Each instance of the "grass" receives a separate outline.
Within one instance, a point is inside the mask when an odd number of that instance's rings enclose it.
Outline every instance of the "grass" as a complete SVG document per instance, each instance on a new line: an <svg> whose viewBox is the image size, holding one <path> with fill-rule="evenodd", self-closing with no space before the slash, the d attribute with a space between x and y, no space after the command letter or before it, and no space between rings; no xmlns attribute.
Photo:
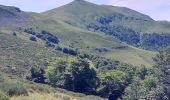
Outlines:
<svg viewBox="0 0 170 100"><path fill-rule="evenodd" d="M1 31L3 31L0 42L0 58L2 62L1 63L0 68L5 71L14 71L18 72L19 71L23 73L25 69L29 69L32 66L45 66L43 65L53 59L53 57L58 56L58 54L55 54L53 50L48 49L44 47L44 44L42 40L38 39L37 38L37 42L31 42L29 39L30 35L26 33L22 32L18 32L17 37L14 37L11 35L13 31L17 31L16 29L17 27L28 28L37 28L40 30L45 30L50 32L57 36L61 41L59 45L63 47L70 47L89 54L94 54L108 58L114 59L123 62L135 65L142 64L149 66L151 66L153 62L152 61L152 57L154 56L154 52L145 51L140 49L137 49L125 44L114 38L104 35L104 33L88 31L88 30L71 25L61 20L53 19L46 16L51 13L56 11L56 12L62 9L68 9L69 7L70 6L66 6L66 8L60 8L57 10L55 9L46 13L41 14L33 13L29 13L35 20L30 22L25 25L19 26L15 25L11 26L0 27ZM98 11L95 13L100 13L100 11L104 13L109 10L104 7L88 3L82 7L90 6L88 8L94 10L96 7L102 9ZM109 50L108 52L99 53L94 50L97 48L105 48ZM116 47L118 46L128 46L128 49L112 49L112 47ZM52 16L56 17L58 13L53 14L55 15L52 14ZM82 16L80 17L85 16L79 12L78 12ZM77 2L74 6L79 6L78 5ZM72 21L78 21L73 18ZM11 55L11 59L9 59L9 55ZM65 13L70 14L72 13L65 12ZM84 12L89 12L88 10ZM73 10L74 7L71 9ZM91 21L91 19L88 20Z"/></svg>
<svg viewBox="0 0 170 100"><path fill-rule="evenodd" d="M16 97L12 97L11 100L105 100L103 99L98 97L92 96L84 96L82 97L69 95L62 93L30 93L29 96L22 96Z"/></svg>
<svg viewBox="0 0 170 100"><path fill-rule="evenodd" d="M115 26L124 26L128 28L131 28L137 32L140 32L141 34L146 33L170 33L169 27L169 23L167 22L159 21L155 21L150 17L148 16L133 10L125 7L120 7L104 5L98 5L88 2L84 2L74 1L64 6L47 11L43 13L42 14L54 20L61 20L66 21L72 24L73 25L81 27L86 27L84 26L90 23L96 23L96 19L101 17L108 16L114 16L118 17L111 23L110 22L111 26L117 25ZM118 19L118 18L122 16L127 18ZM128 18L130 19L125 19Z"/></svg>
<svg viewBox="0 0 170 100"><path fill-rule="evenodd" d="M53 59L53 57L59 56L61 55L57 53L50 49L48 49L43 46L39 43L31 42L32 41L27 41L23 39L18 36L18 37L3 33L1 33L0 36L0 60L0 68L2 72L7 72L5 73L16 75L20 75L22 78L27 71L29 69L33 66L40 66L45 67L45 64Z"/></svg>
<svg viewBox="0 0 170 100"><path fill-rule="evenodd" d="M116 60L134 65L138 65L143 64L147 66L152 66L153 60L152 62L152 58L155 54L155 52L145 51L147 50L138 49L129 45L122 43L118 40L112 37L104 35L104 33L94 32L93 32L80 28L67 24L61 21L50 19L46 19L44 23L44 17L38 18L39 14L32 14L33 17L36 18L37 22L36 23L32 23L27 26L31 27L35 27L38 26L40 30L41 29L47 30L53 33L58 37L59 37L61 41L60 44L63 47L72 47L79 50L89 54L95 54L101 56L103 56L110 59L110 58ZM97 48L106 48L110 51L107 52L99 53L94 50ZM117 47L120 46L126 46L129 48L121 49L112 49L113 47ZM45 23L49 23L51 24L47 26Z"/></svg>
<svg viewBox="0 0 170 100"><path fill-rule="evenodd" d="M39 84L35 83L25 80L20 80L22 79L15 77L17 78L12 78L8 76L5 76L5 74L2 75L6 78L1 82L0 83L0 100L9 100L10 97L10 100L103 100L105 99L95 96L87 96L84 94L76 93L61 89L55 89L47 85L43 84ZM23 91L23 89L29 93L27 94L16 94L20 92L17 92L17 90L18 90L18 89ZM8 91L12 89L15 89L16 92L15 91L14 95L10 95L7 93L9 93ZM2 98L4 99L1 99Z"/></svg>
<svg viewBox="0 0 170 100"><path fill-rule="evenodd" d="M4 94L5 93L0 92L0 100L9 100L9 97Z"/></svg>
<svg viewBox="0 0 170 100"><path fill-rule="evenodd" d="M103 100L105 99L95 96L88 96L84 94L78 93L76 93L62 89L57 88L57 89L44 84L40 84L28 81L24 79L14 76L6 74L1 72L0 75L0 100L33 100ZM8 91L15 88L18 88L14 90L17 91L18 89L23 91L23 90L28 92L29 93L25 95L25 94L10 95L9 96ZM18 93L19 92L15 92L14 94ZM2 98L4 99L1 99Z"/></svg>

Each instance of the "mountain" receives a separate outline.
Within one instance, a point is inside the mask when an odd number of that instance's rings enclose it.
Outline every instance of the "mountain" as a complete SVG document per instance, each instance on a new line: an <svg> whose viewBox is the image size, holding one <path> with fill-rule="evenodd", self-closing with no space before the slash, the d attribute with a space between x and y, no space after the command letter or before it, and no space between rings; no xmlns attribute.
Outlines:
<svg viewBox="0 0 170 100"><path fill-rule="evenodd" d="M74 0L74 1L64 6L41 13L27 12L23 11L16 7L13 7L0 5L0 77L0 98L1 96L1 92L8 93L8 90L15 90L24 93L29 90L29 96L34 96L34 91L40 97L42 96L41 92L45 93L48 99L49 94L51 97L64 99L73 98L78 100L82 99L95 100L102 100L111 96L116 97L112 94L117 94L120 98L123 94L125 89L133 80L133 76L137 75L143 77L149 74L147 73L152 73L150 69L154 63L152 58L156 56L158 50L168 46L170 42L170 22L156 21L148 16L128 8L104 5L98 5L82 0ZM71 93L66 90L55 89L52 83L45 82L44 75L45 71L50 67L55 67L57 62L66 58L69 60L63 64L71 65L70 61L78 59L75 66L80 66L74 71L81 74L77 78L81 80L79 77L86 77L92 73L93 73L92 78L100 77L96 80L101 82L96 90L89 89L90 92L86 92L81 91L81 93L97 95L103 97L103 98L92 96L87 96L83 94ZM65 79L72 79L71 69L65 69L61 68L59 80L62 86L64 82L69 82L68 80L62 81ZM89 67L84 67L85 71L89 71L87 75L81 68L85 65ZM70 89L72 85L69 85L69 90L76 92L80 92L73 89ZM14 100L22 99L22 97L14 97ZM110 86L109 88L109 93L107 92L108 86ZM44 79L42 83L41 77ZM114 89L114 91L110 90L110 89ZM108 93L103 93L104 91Z"/></svg>
<svg viewBox="0 0 170 100"><path fill-rule="evenodd" d="M26 13L22 11L18 8L16 7L12 7L0 5L0 26L2 26L12 24L25 24L25 23L30 21L31 19L31 17Z"/></svg>
<svg viewBox="0 0 170 100"><path fill-rule="evenodd" d="M83 0L79 1L75 0L69 4L63 6L43 13L46 16L55 20L62 20L67 23L71 25L90 30L92 31L103 32L108 35L115 37L121 40L122 41L134 46L148 50L158 50L162 48L167 46L170 42L169 38L170 38L169 32L170 34L169 26L170 28L170 26L169 22L165 22L157 21L154 20L148 16L135 11L124 7L119 7L103 5L98 5L87 2Z"/></svg>
<svg viewBox="0 0 170 100"><path fill-rule="evenodd" d="M47 46L52 46L72 49L76 51L84 52L90 54L96 55L110 59L115 60L134 65L138 65L143 64L149 66L153 64L152 58L155 54L155 52L144 50L130 45L125 43L117 37L113 37L109 35L106 35L99 31L92 31L84 26L89 24L95 22L94 18L99 18L102 16L108 15L110 14L115 15L115 19L123 15L129 15L125 11L129 11L130 17L135 16L135 18L140 18L143 20L148 20L152 21L154 20L147 16L134 11L127 8L114 7L108 6L103 5L101 6L84 1L74 1L69 4L43 13L30 13L22 11L15 7L1 6L1 9L7 9L1 15L3 18L0 18L1 22L6 22L0 27L1 33L8 36L7 40L10 41L14 38L17 40L24 41L29 43L38 45L46 47ZM31 46L28 50L32 51L35 46ZM16 42L11 42L16 44L21 43L18 41ZM36 39L36 41L32 41L32 39ZM25 52L21 55L26 55ZM75 23L78 25L71 24ZM28 17L23 17L25 15ZM14 36L14 32L15 34L17 36ZM25 48L25 43L23 49ZM11 14L7 13L11 12ZM8 19L8 21L5 20Z"/></svg>

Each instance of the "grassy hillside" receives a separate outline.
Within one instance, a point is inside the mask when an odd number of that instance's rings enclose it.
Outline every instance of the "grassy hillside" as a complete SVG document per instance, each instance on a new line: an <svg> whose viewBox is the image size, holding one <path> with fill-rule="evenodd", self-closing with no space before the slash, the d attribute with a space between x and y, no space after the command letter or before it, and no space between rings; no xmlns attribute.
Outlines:
<svg viewBox="0 0 170 100"><path fill-rule="evenodd" d="M42 13L49 18L55 20L62 20L66 23L75 26L93 31L102 32L103 32L108 35L113 36L128 44L138 47L140 47L149 50L158 50L162 48L167 46L170 42L168 38L170 37L170 32L169 28L170 26L169 22L162 22L156 21L151 18L148 16L135 11L124 7L117 7L113 6L99 5L93 4L89 2L83 1L85 0L77 1L76 0L64 6Z"/></svg>
<svg viewBox="0 0 170 100"><path fill-rule="evenodd" d="M48 18L44 16L38 17L41 15L39 14L32 13L31 15L35 18L37 22L27 25L26 27L30 27L36 29L34 30L38 30L34 27L37 27L39 31L40 30L46 30L56 35L60 40L59 46L64 47L72 48L89 54L93 54L105 57L110 59L117 60L135 65L146 64L144 65L151 66L152 64L152 57L156 54L153 52L147 51L140 49L134 47L126 44L115 38L113 38L104 34L105 33L93 32L70 25L62 21L56 21L52 19L46 19ZM45 24L47 23L51 23L49 25ZM102 51L102 49L107 49L104 51ZM133 62L133 60L138 60L135 62Z"/></svg>
<svg viewBox="0 0 170 100"><path fill-rule="evenodd" d="M24 23L20 25L12 25L4 26L0 27L2 33L3 37L8 39L2 39L1 41L2 45L7 45L21 44L21 48L23 44L23 46L22 50L31 50L26 52L35 53L33 52L34 50L36 55L37 54L35 48L37 49L37 52L41 51L46 52L46 50L40 50L46 45L46 41L36 37L36 41L36 42L30 40L31 37L35 37L31 34L24 32L25 29L29 29L32 28L35 32L39 34L42 30L44 30L51 33L55 36L59 38L60 42L59 42L58 46L63 47L71 48L76 50L90 54L98 55L104 57L115 60L117 60L135 65L146 64L144 65L151 66L152 64L152 57L156 54L153 52L147 51L140 49L134 47L124 43L120 40L119 39L108 36L103 33L99 31L97 32L93 32L86 29L77 27L67 22L65 17L68 17L71 21L75 21L76 25L77 24L85 25L81 23L84 20L89 22L93 22L93 18L96 16L101 16L105 15L105 13L109 14L110 12L109 11L114 12L112 13L116 15L114 16L119 16L121 12L121 14L125 14L124 10L122 9L128 9L126 8L122 8L116 7L116 9L121 9L119 10L114 11L110 10L107 9L111 8L109 6L106 10L105 6L100 6L90 3L83 1L74 1L74 2L54 10L42 14L32 13L27 13L32 20L26 23ZM132 13L128 16L134 16L137 18L141 17L144 20L153 20L149 17L144 15L131 10L129 11ZM61 17L60 14L66 14L68 15L63 15L64 20L60 20L56 17ZM12 10L10 10L14 13L20 14L21 12L26 13L22 11L16 12ZM78 6L78 9L81 5L81 13L79 9L79 11L75 11ZM28 42L26 46L20 41L23 41ZM15 10L16 8L3 7L6 9L13 9ZM85 13L89 13L90 17L88 15L85 19ZM93 14L93 13L96 9L100 9L101 10L97 10L97 12ZM40 59L46 59L41 55ZM13 33L16 33L16 36L13 36ZM47 51L46 55L49 56L48 51ZM13 51L13 52L17 52L20 50L15 50L17 51ZM20 20L24 20L25 19L19 18ZM35 59L38 59L33 56L31 56ZM8 17L6 17L10 19L12 18ZM9 43L4 41L9 41ZM77 15L78 16L73 16L73 15ZM24 49L24 48L28 48L29 49ZM79 22L78 20L80 20L80 24ZM15 42L13 42L14 40L15 38ZM91 12L88 11L90 10ZM78 18L80 17L81 19ZM14 47L17 48L19 47ZM46 53L41 53L44 54ZM21 54L24 55L26 54ZM11 40L11 44L10 43Z"/></svg>
<svg viewBox="0 0 170 100"><path fill-rule="evenodd" d="M32 18L25 12L20 10L19 8L15 7L6 6L0 5L0 26L4 26L13 25L11 24L16 25L17 24L18 25L22 25L32 20Z"/></svg>
<svg viewBox="0 0 170 100"><path fill-rule="evenodd" d="M3 100L88 100L107 100L96 96L88 96L84 94L71 92L63 89L55 89L47 85L39 84L31 82L21 78L6 74L7 73L0 72L0 93L0 99ZM3 95L7 95L11 94L13 96L7 96L3 98L2 93ZM4 99L5 98L7 99Z"/></svg>
<svg viewBox="0 0 170 100"><path fill-rule="evenodd" d="M139 77L144 80L145 76L152 74L151 66L154 64L152 58L158 52L150 51L149 50L157 50L168 45L169 43L169 22L158 22L146 15L137 12L127 8L93 4L82 0L75 0L69 4L43 13L29 13L22 11L16 7L0 6L0 85L0 94L7 95L13 100L21 100L25 99L30 100L44 100L48 99L53 100L59 99L60 100L103 100L103 98L97 97L96 96L118 98L122 97L126 88L133 81L134 76ZM83 91L78 87L82 81L87 83ZM63 88L77 92L85 93L85 94L74 93L66 90L58 89L58 87ZM92 83L96 82L93 86L89 85L90 81ZM49 79L54 76L54 82ZM94 77L93 81L86 80ZM51 72L54 75L50 77L46 77L51 74ZM97 95L95 96L88 96L84 94L94 95ZM71 85L68 85L71 79ZM75 62L71 61L75 58ZM59 66L63 66L60 70ZM43 78L43 82L39 82ZM89 89L89 86L94 87ZM52 88L48 85L54 86ZM76 81L78 84L75 85ZM78 88L76 91L75 87ZM38 81L38 83L34 83Z"/></svg>

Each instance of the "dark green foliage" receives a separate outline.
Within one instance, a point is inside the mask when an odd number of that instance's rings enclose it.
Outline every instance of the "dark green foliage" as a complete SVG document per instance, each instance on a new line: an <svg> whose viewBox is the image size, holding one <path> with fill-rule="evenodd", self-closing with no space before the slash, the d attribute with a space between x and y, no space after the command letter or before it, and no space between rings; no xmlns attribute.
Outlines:
<svg viewBox="0 0 170 100"><path fill-rule="evenodd" d="M135 46L138 46L138 44L140 41L140 37L139 33L134 31L134 30L121 26L113 26L105 25L105 24L102 26L91 24L87 26L88 29L91 30L89 29L94 29L94 31L100 31L106 33L108 35L114 36L115 37L121 40L122 41Z"/></svg>
<svg viewBox="0 0 170 100"><path fill-rule="evenodd" d="M55 63L54 61L53 64L48 67L46 71L46 75L47 81L48 83L55 87L59 87L63 88L77 92L79 92L89 94L94 93L97 86L98 82L97 76L95 71L90 65L88 61L82 60L75 60L71 58L66 58L62 59L57 59Z"/></svg>
<svg viewBox="0 0 170 100"><path fill-rule="evenodd" d="M51 33L44 30L40 31L42 32L35 32L38 31L38 30L31 28L27 28L29 29L24 29L24 33L25 32L34 36L42 40L46 43L46 46L50 47L54 47L55 45L53 44L58 44L60 42L58 38L59 37L57 37ZM34 38L33 40L35 40Z"/></svg>
<svg viewBox="0 0 170 100"><path fill-rule="evenodd" d="M47 77L44 77L44 70L39 68L31 68L30 75L26 78L32 81L40 83L44 83L45 78L48 84L53 86L54 87L58 87L73 91L78 92L89 94L93 94L101 96L107 98L122 98L125 88L132 82L133 78L134 75L138 76L142 78L146 76L148 72L146 68L144 67L139 68L141 69L137 69L136 67L124 64L122 64L119 62L112 62L111 60L100 57L99 57L92 55L86 55L88 54L80 55L79 53L79 59L74 58L70 57L58 58L50 63L48 67L45 71L45 76ZM98 66L110 66L110 68L105 68L99 67L99 69L95 69L95 63L98 62ZM91 59L92 61L93 62L89 61L88 59ZM94 66L93 63L91 63L94 62ZM43 79L43 81L40 80Z"/></svg>
<svg viewBox="0 0 170 100"><path fill-rule="evenodd" d="M58 46L57 45L56 50L61 51L62 51L62 47Z"/></svg>
<svg viewBox="0 0 170 100"><path fill-rule="evenodd" d="M100 24L96 23L89 24L87 27L87 29L91 30L93 29L95 31L100 31L106 33L108 35L114 36L115 37L121 40L122 41L137 47L141 47L148 50L158 50L165 47L169 45L170 41L170 35L167 33L161 33L163 34L156 33L148 34L146 33L142 35L140 35L140 33L130 28L124 27L123 25L121 26L112 26L108 23L111 23L113 20L113 18L107 17L102 17L97 20Z"/></svg>
<svg viewBox="0 0 170 100"><path fill-rule="evenodd" d="M30 39L32 41L36 42L37 41L36 37L31 36Z"/></svg>
<svg viewBox="0 0 170 100"><path fill-rule="evenodd" d="M95 50L99 52L107 52L110 51L106 48L96 48Z"/></svg>
<svg viewBox="0 0 170 100"><path fill-rule="evenodd" d="M115 46L111 48L114 49L118 49L119 50L128 48L128 46Z"/></svg>
<svg viewBox="0 0 170 100"><path fill-rule="evenodd" d="M46 47L54 47L56 46L48 41L46 41L45 44Z"/></svg>
<svg viewBox="0 0 170 100"><path fill-rule="evenodd" d="M64 53L72 56L77 56L79 52L77 52L79 51L71 48L57 46L55 49L56 50Z"/></svg>
<svg viewBox="0 0 170 100"><path fill-rule="evenodd" d="M156 50L160 50L162 48L167 47L170 43L170 35L168 34L162 34L155 33L151 34L143 34L141 38L141 47L145 48L143 49Z"/></svg>
<svg viewBox="0 0 170 100"><path fill-rule="evenodd" d="M146 75L147 77L148 73L148 69L144 66L139 66L141 67L137 69L136 73L140 79L144 80L145 78Z"/></svg>
<svg viewBox="0 0 170 100"><path fill-rule="evenodd" d="M69 52L70 51L66 48L63 48L63 53L64 53L68 54Z"/></svg>
<svg viewBox="0 0 170 100"><path fill-rule="evenodd" d="M57 44L59 43L59 41L58 37L57 37L51 33L43 30L41 33L42 34L43 34L47 41L52 43Z"/></svg>
<svg viewBox="0 0 170 100"><path fill-rule="evenodd" d="M37 67L33 67L30 69L29 76L28 74L26 78L31 81L38 83L45 83L45 79L44 75L45 73L44 69Z"/></svg>
<svg viewBox="0 0 170 100"><path fill-rule="evenodd" d="M133 84L131 84L127 87L125 91L124 100L138 100L142 99L141 96L143 95L141 90L142 88L141 83L141 79L137 77L135 77L132 83Z"/></svg>
<svg viewBox="0 0 170 100"><path fill-rule="evenodd" d="M112 22L113 17L111 16L107 16L109 17L101 17L97 19L98 22L102 24L108 24Z"/></svg>
<svg viewBox="0 0 170 100"><path fill-rule="evenodd" d="M155 64L153 68L153 69L150 70L145 68L146 67L141 67L136 70L136 75L135 73L136 78L134 78L131 84L127 87L125 91L124 100L138 100L142 99L151 100L169 100L170 98L170 89L169 84L170 80L170 71L169 73L170 66L169 68L170 62L170 48L168 48L164 50L159 52L159 54L154 58Z"/></svg>
<svg viewBox="0 0 170 100"><path fill-rule="evenodd" d="M28 28L30 29L25 29L24 32L25 32L32 35L36 35L36 34L33 30L33 28Z"/></svg>
<svg viewBox="0 0 170 100"><path fill-rule="evenodd" d="M94 69L93 68L89 68L91 67L89 63L87 61L83 60L82 61L74 63L73 64L72 70L74 71L72 71L73 77L77 80L73 80L74 82L75 91L84 93L88 92L86 93L93 93L95 91L95 87L96 88L98 83L97 83L98 81L96 73Z"/></svg>
<svg viewBox="0 0 170 100"><path fill-rule="evenodd" d="M148 98L152 98L157 99L163 98L163 100L169 100L170 98L170 84L169 86L170 82L170 47L169 47L163 51L160 51L156 58L154 58L155 64L154 69L154 73L157 79L156 86L156 88L154 90L150 91L150 95L149 93Z"/></svg>
<svg viewBox="0 0 170 100"><path fill-rule="evenodd" d="M13 36L17 36L16 32L13 32Z"/></svg>
<svg viewBox="0 0 170 100"><path fill-rule="evenodd" d="M69 54L70 55L75 56L79 53L75 50L67 48L63 48L63 53Z"/></svg>
<svg viewBox="0 0 170 100"><path fill-rule="evenodd" d="M131 83L132 84L129 84L126 88L124 92L123 99L124 100L137 100L146 99L146 96L150 93L148 92L152 91L156 86L155 76L154 78L153 75L147 75L146 74L145 79L142 80L139 76L138 78L138 75L134 75L133 79Z"/></svg>
<svg viewBox="0 0 170 100"><path fill-rule="evenodd" d="M128 79L127 81L128 77L127 74L121 71L117 70L112 70L108 71L103 71L102 73L102 71L98 73L101 81L100 84L100 85L97 91L98 95L103 96L101 97L109 98L109 100L117 100L118 98L122 98L122 97L124 90L128 84Z"/></svg>
<svg viewBox="0 0 170 100"><path fill-rule="evenodd" d="M58 44L59 40L58 42L58 38L50 36L51 37L47 37L47 40L50 42L55 43L53 44Z"/></svg>
<svg viewBox="0 0 170 100"><path fill-rule="evenodd" d="M113 60L105 58L105 57L96 56L88 54L79 53L78 56L83 59L90 59L88 60L92 61L96 68L99 68L105 70L115 69L115 68L120 66L117 66L122 64L118 61Z"/></svg>

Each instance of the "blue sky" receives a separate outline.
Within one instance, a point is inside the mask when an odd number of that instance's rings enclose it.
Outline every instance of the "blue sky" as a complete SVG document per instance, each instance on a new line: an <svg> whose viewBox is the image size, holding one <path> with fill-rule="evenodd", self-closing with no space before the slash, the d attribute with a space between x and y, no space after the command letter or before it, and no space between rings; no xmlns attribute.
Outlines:
<svg viewBox="0 0 170 100"><path fill-rule="evenodd" d="M170 21L170 0L88 0L86 1L92 2L98 4L102 4L118 6L122 6L130 8L140 12L146 14L150 16L156 20L166 20ZM55 8L61 6L70 2L74 0L0 0L0 4L3 5L15 6L20 8L25 11L41 12Z"/></svg>

